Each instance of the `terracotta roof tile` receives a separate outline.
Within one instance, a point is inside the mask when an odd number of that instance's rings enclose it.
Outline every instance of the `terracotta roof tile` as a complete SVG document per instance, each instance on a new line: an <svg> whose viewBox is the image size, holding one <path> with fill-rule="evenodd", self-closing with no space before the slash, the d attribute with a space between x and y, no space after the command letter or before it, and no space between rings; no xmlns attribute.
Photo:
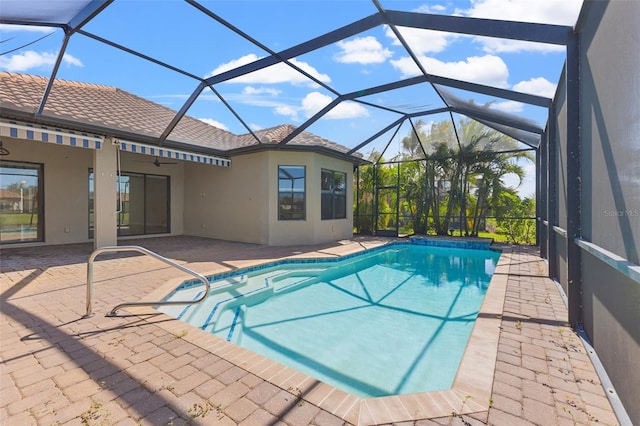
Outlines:
<svg viewBox="0 0 640 426"><path fill-rule="evenodd" d="M309 132L303 131L287 144L290 145L317 146L328 148L343 153L347 153L350 149L346 147L330 141ZM263 144L278 144L298 127L291 124L285 124L254 132L254 133ZM251 141L255 141L252 135L248 134L238 136L248 144Z"/></svg>
<svg viewBox="0 0 640 426"><path fill-rule="evenodd" d="M0 198L3 199L19 199L21 198L20 194L8 190L2 189L0 189Z"/></svg>
<svg viewBox="0 0 640 426"><path fill-rule="evenodd" d="M173 110L114 87L102 85L62 80L56 80L52 88L42 116L57 119L62 119L82 125L91 125L155 138L160 137L176 114ZM170 134L168 140L196 146L200 146L225 151L262 144L278 144L297 127L290 124L286 124L254 132L260 143L250 134L237 135L213 126L189 116L184 116ZM13 110L32 114L37 110L49 78L37 76L0 72L0 106L2 110ZM288 144L293 145L318 146L345 153L350 149L307 132L303 132Z"/></svg>

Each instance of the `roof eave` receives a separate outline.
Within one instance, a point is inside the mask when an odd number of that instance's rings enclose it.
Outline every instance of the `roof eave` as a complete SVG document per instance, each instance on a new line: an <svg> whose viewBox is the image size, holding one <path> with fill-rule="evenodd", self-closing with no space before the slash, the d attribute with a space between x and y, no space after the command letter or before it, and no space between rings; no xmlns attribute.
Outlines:
<svg viewBox="0 0 640 426"><path fill-rule="evenodd" d="M261 144L259 145L253 145L236 148L226 151L226 155L233 156L272 150L277 151L286 151L313 152L323 154L331 157L350 162L355 165L367 164L370 162L363 158L338 151L326 147L315 145L283 145Z"/></svg>
<svg viewBox="0 0 640 426"><path fill-rule="evenodd" d="M46 126L60 127L81 132L92 133L99 135L128 140L133 142L184 150L196 153L224 157L228 157L230 152L226 151L172 140L167 140L163 142L158 137L117 129L56 117L35 114L21 110L13 109L9 109L4 106L0 108L0 118L9 119L13 119Z"/></svg>

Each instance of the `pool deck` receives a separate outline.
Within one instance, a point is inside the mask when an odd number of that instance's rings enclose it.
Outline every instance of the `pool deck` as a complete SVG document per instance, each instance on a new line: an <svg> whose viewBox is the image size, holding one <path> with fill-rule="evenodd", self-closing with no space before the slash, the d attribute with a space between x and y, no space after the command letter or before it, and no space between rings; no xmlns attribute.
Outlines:
<svg viewBox="0 0 640 426"><path fill-rule="evenodd" d="M105 317L114 305L157 297L189 276L150 257L136 254L103 254L95 261L93 317L85 318L86 262L93 248L89 243L63 246L1 249L0 254L0 425L172 425L191 424L214 425L366 425L370 424L425 425L614 425L618 424L596 372L579 337L566 324L567 310L554 282L546 277L546 264L531 247L509 247L504 251L452 390L381 398L357 398L145 307L124 308L117 317ZM120 241L120 245L141 245L202 274L217 273L288 257L334 257L377 246L393 239L366 237L315 246L271 247L190 237L163 237Z"/></svg>

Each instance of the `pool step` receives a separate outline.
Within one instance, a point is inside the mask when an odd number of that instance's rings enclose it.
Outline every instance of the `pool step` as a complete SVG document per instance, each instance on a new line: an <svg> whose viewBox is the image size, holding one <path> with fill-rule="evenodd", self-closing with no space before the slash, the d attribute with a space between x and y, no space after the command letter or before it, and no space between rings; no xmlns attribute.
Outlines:
<svg viewBox="0 0 640 426"><path fill-rule="evenodd" d="M320 274L326 271L326 268L317 268L313 269L297 270L285 272L271 278L271 282L274 288L274 292L290 291L294 288L297 288L301 286L310 284L317 280Z"/></svg>
<svg viewBox="0 0 640 426"><path fill-rule="evenodd" d="M160 310L177 318L195 325L199 324L200 328L215 333L215 329L229 325L231 320L222 319L223 314L226 318L228 310L234 310L239 306L251 306L261 303L276 293L282 293L292 291L319 282L319 276L324 273L326 277L327 267L309 268L309 266L302 268L285 271L271 271L260 276L252 277L247 274L232 276L216 282L216 286L212 288L207 299L197 305L189 305L185 307L164 307ZM197 286L192 289L184 289L188 298L197 299L201 294ZM339 274L339 268L331 269L332 275Z"/></svg>
<svg viewBox="0 0 640 426"><path fill-rule="evenodd" d="M191 318L196 311L209 310L208 308L204 308L200 305L211 305L211 302L215 302L220 299L219 295L223 294L231 289L235 291L243 287L248 285L248 277L245 273L236 277L231 277L218 281L215 286L210 289L207 299L199 305L173 306L162 306L159 310L176 318L187 321ZM204 286L194 286L180 291L180 297L175 294L166 299L167 301L176 300L197 300L202 294Z"/></svg>
<svg viewBox="0 0 640 426"><path fill-rule="evenodd" d="M241 325L244 315L244 310L242 306L238 306L234 307L228 308L222 310L216 320L212 325L209 331L214 334L231 342L237 343L240 336Z"/></svg>
<svg viewBox="0 0 640 426"><path fill-rule="evenodd" d="M220 321L220 317L228 310L243 305L251 305L260 303L273 295L273 288L268 279L259 280L264 284L257 288L257 281L246 287L240 292L226 292L209 298L196 308L197 316L194 311L193 321L189 321L194 324L201 324L201 329L211 331L216 328L216 324Z"/></svg>

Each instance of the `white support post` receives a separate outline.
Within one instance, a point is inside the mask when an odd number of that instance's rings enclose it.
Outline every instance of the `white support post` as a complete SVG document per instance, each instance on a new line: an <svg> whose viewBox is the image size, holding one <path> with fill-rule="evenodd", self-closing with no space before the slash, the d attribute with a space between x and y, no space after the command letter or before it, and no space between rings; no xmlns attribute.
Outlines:
<svg viewBox="0 0 640 426"><path fill-rule="evenodd" d="M94 250L106 246L117 246L117 216L116 212L117 208L116 202L117 158L117 146L113 144L111 138L107 138L102 145L102 149L94 150L93 168L94 172Z"/></svg>

